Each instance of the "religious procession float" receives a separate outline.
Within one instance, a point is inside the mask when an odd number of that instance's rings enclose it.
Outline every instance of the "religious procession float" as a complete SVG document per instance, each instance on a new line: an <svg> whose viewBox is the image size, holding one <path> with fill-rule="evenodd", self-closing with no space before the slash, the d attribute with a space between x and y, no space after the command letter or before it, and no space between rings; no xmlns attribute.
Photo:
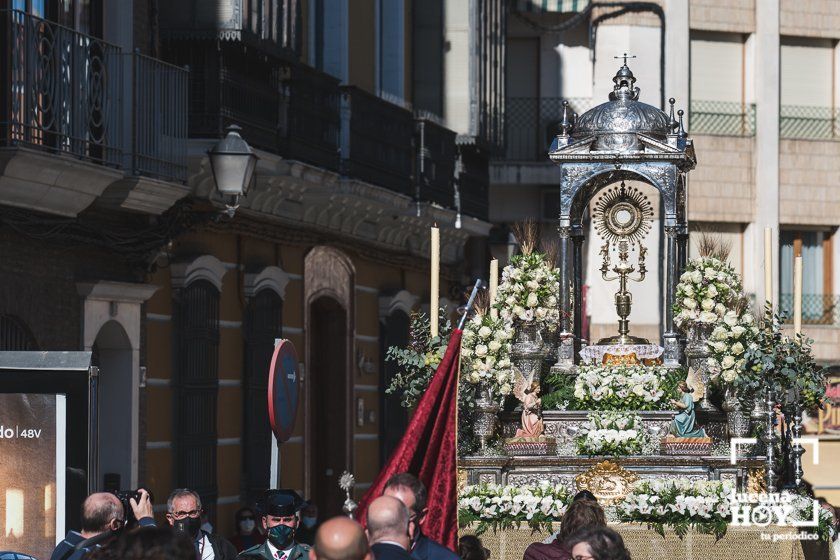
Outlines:
<svg viewBox="0 0 840 560"><path fill-rule="evenodd" d="M808 339L801 335L801 296L794 299L794 330L786 335L771 302L756 304L745 295L740 277L728 263L726 248L711 235L704 236L698 258L688 259L687 176L697 163L694 148L671 98L669 113L640 102L636 80L625 62L614 78L608 101L578 116L566 105L548 157L559 167L560 207L557 243L541 250L534 225L523 224L516 232L519 250L499 276L492 263L488 295L463 328L458 399L458 517L462 532L479 534L496 558L521 558L526 545L547 537L576 493L586 489L596 496L636 557L682 558L715 549L728 558L801 558L801 540L758 535L807 532L814 539L829 539L829 515L802 493L802 414L819 407L824 394L823 372L812 358ZM653 204L631 181L656 187L661 205L663 316L660 340L654 342L630 334L631 283L646 282L647 248L644 241L654 222ZM404 406L414 407L447 347L450 325L439 325L434 311L431 325L424 315L414 315L410 347L390 349L388 358L400 362L402 371L390 389L402 393ZM588 210L598 239L602 279L615 282L616 335L588 344L582 338L583 247ZM766 496L779 496L791 513L785 524L758 519L749 512L760 509ZM771 271L768 253L765 264L767 281Z"/></svg>

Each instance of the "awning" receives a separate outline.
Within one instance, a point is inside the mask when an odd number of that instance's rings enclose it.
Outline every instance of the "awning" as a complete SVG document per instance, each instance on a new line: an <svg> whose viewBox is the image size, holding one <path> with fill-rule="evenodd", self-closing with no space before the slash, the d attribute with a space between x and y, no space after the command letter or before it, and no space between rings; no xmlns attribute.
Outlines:
<svg viewBox="0 0 840 560"><path fill-rule="evenodd" d="M516 9L520 12L541 12L570 13L581 12L590 4L590 0L517 0Z"/></svg>

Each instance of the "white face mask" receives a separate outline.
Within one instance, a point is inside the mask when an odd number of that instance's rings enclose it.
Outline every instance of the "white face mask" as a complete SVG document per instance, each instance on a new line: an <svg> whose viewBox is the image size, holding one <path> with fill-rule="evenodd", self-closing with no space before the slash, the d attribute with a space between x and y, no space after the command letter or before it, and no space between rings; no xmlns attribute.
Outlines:
<svg viewBox="0 0 840 560"><path fill-rule="evenodd" d="M255 525L255 521L252 519L249 519L240 521L240 531L244 534L249 534L254 531Z"/></svg>
<svg viewBox="0 0 840 560"><path fill-rule="evenodd" d="M314 527L317 522L317 518L315 517L302 517L301 520L302 524L307 528L310 528Z"/></svg>

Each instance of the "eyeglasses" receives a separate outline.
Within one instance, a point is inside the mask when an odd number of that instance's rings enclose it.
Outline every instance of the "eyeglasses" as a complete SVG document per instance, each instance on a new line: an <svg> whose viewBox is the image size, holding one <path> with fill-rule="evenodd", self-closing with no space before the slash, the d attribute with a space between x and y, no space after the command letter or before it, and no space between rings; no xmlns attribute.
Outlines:
<svg viewBox="0 0 840 560"><path fill-rule="evenodd" d="M167 514L171 516L175 519L183 519L187 517L196 518L200 516L202 509L196 509L188 511L178 511Z"/></svg>

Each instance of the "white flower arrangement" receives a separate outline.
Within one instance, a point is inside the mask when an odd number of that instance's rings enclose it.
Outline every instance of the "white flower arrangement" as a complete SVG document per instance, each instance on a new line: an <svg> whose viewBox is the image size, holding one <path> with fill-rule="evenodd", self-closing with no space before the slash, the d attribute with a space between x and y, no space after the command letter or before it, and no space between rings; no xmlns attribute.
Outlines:
<svg viewBox="0 0 840 560"><path fill-rule="evenodd" d="M576 437L576 445L579 454L588 455L626 455L641 454L644 445L648 438L643 426L642 419L637 415L613 411L589 412L588 420L581 428L580 435Z"/></svg>
<svg viewBox="0 0 840 560"><path fill-rule="evenodd" d="M754 338L758 333L758 327L752 314L746 312L739 315L735 310L729 310L724 315L722 321L718 322L712 331L706 343L710 355L707 361L712 380L724 386L732 386L744 370L746 362L744 354Z"/></svg>
<svg viewBox="0 0 840 560"><path fill-rule="evenodd" d="M662 366L600 366L584 365L579 367L574 389L574 395L579 408L591 410L658 410L666 407L669 396L663 381L670 371Z"/></svg>
<svg viewBox="0 0 840 560"><path fill-rule="evenodd" d="M464 526L471 523L479 523L476 533L480 534L489 528L497 529L518 526L523 522L538 530L560 520L565 513L571 499L566 489L560 484L553 485L545 480L536 485L522 486L503 486L494 484L465 486L459 493L458 506L459 525Z"/></svg>
<svg viewBox="0 0 840 560"><path fill-rule="evenodd" d="M674 320L677 326L684 329L693 324L713 324L718 322L732 306L736 299L742 296L742 287L740 277L729 264L713 257L706 256L690 260L677 286L674 307Z"/></svg>
<svg viewBox="0 0 840 560"><path fill-rule="evenodd" d="M495 305L503 319L509 322L516 320L528 323L535 323L540 329L544 328L553 333L559 323L559 269L551 266L543 253L517 254L503 270L500 284L497 292Z"/></svg>
<svg viewBox="0 0 840 560"><path fill-rule="evenodd" d="M472 385L488 387L494 399L502 400L513 391L513 369L510 355L513 330L505 320L491 317L489 313L477 313L467 324L463 333L461 357L462 361L462 379Z"/></svg>

